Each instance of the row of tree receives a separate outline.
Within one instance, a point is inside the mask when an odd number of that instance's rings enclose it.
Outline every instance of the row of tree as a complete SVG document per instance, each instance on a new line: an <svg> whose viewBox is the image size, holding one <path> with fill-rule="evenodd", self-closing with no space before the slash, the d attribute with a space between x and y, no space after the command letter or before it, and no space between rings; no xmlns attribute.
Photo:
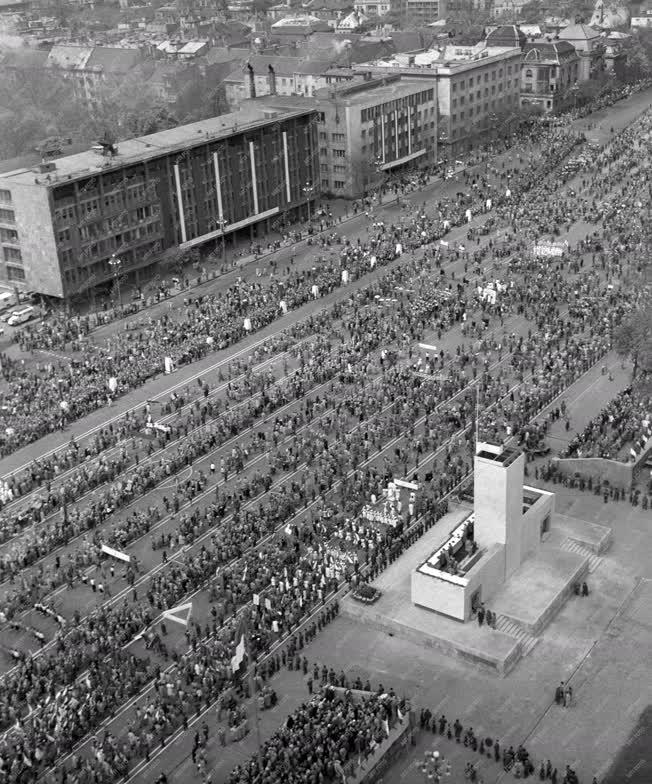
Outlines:
<svg viewBox="0 0 652 784"><path fill-rule="evenodd" d="M100 85L93 93L94 100L91 108L85 99L77 95L70 80L43 71L22 73L19 81L0 77L0 158L7 159L31 153L42 139L53 136L70 137L77 143L90 143L106 134L116 139L132 138L219 114L226 110L223 89L212 84L210 80L193 80L180 94L174 104L169 104L155 89L136 77L129 77L118 85Z"/></svg>

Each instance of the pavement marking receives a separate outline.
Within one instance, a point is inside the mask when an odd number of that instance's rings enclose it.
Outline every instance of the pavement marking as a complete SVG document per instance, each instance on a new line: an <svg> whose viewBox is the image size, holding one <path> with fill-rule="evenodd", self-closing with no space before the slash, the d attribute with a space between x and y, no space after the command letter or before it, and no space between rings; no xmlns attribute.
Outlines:
<svg viewBox="0 0 652 784"><path fill-rule="evenodd" d="M646 762L644 759L640 759L634 767L632 767L626 775L627 779L631 779L635 774L645 766Z"/></svg>
<svg viewBox="0 0 652 784"><path fill-rule="evenodd" d="M46 355L51 356L57 359L62 360L69 362L72 362L72 357L67 356L67 355L47 350L41 349L37 349L38 352Z"/></svg>
<svg viewBox="0 0 652 784"><path fill-rule="evenodd" d="M193 473L194 469L192 466L188 466L179 473L169 477L166 481L158 486L162 489L177 485L181 483L190 479ZM183 475L188 471L187 477Z"/></svg>

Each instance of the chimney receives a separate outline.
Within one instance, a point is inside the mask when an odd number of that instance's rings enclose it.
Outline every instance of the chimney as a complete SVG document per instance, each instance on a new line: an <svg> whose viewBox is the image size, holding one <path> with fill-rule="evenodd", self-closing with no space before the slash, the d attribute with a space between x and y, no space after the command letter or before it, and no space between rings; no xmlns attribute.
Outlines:
<svg viewBox="0 0 652 784"><path fill-rule="evenodd" d="M275 70L271 64L268 64L268 69L269 75L268 73L269 94L272 96L277 95Z"/></svg>
<svg viewBox="0 0 652 784"><path fill-rule="evenodd" d="M256 98L256 94L255 79L254 70L251 64L249 63L247 64L248 72L248 98L252 99Z"/></svg>

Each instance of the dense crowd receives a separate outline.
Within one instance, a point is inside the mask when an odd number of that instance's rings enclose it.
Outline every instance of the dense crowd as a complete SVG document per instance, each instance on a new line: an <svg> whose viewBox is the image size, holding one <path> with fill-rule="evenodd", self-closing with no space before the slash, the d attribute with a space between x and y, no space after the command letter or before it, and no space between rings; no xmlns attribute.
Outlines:
<svg viewBox="0 0 652 784"><path fill-rule="evenodd" d="M610 401L597 418L588 423L584 430L576 435L559 456L563 458L604 458L623 462L635 460L652 434L652 400L627 389Z"/></svg>
<svg viewBox="0 0 652 784"><path fill-rule="evenodd" d="M311 270L231 287L225 294L189 299L186 308L134 331L117 334L109 351L88 344L67 378L54 366L33 371L7 366L4 420L16 436L9 449L106 403L106 377L116 376L119 394L161 371L165 355L181 365L234 342L289 310L334 290L348 271L350 280L403 254L403 261L341 303L299 323L274 340L270 353L288 350L289 364L279 376L251 361L233 367L224 397L213 395L208 381L168 402L165 410L178 416L150 442L141 436L153 419L148 406L125 417L83 445L73 443L6 482L0 532L3 543L0 579L12 581L3 594L2 618L16 624L32 606L53 615L50 596L59 586L77 587L88 580L88 567L108 590L101 545L127 548L150 533L152 548L161 552L162 564L141 586L137 561L127 564L123 577L133 589L117 602L103 595L96 611L67 621L57 614L58 634L33 657L14 649L15 668L0 681L0 781L30 781L44 773L51 781L108 782L123 774L237 682L231 665L245 622L253 658L290 635L284 654L291 660L338 610L323 602L340 587L373 577L447 510L446 496L470 475L476 404L483 410L477 427L488 440L530 443L533 419L609 349L612 332L641 295L633 286L612 287L614 277L630 270L640 244L626 213L652 172L643 154L652 122L647 115L617 137L595 160L575 198L554 198L556 168L584 139L565 127L538 130L542 154L528 156L526 145L513 151L518 165L471 174L457 196L413 209L400 224L370 223L367 240L339 244L336 256ZM232 782L319 781L382 739L384 722L398 718L400 702L375 696L358 703L328 695L311 701L266 747L261 761L233 772ZM423 490L408 503L396 528L363 519L360 511L396 477L416 477ZM188 651L181 656L169 645L161 613L202 588L210 598L210 622L190 621L186 633ZM578 220L602 225L559 259L533 257L518 236L554 234ZM449 228L489 211L504 231L504 245L447 248L440 242ZM148 687L124 734L95 736L88 753L77 753L65 768L59 762L125 702ZM140 509L137 501L182 470L221 449L215 465L158 492ZM641 411L620 401L618 431L624 433ZM443 263L452 257L464 262L464 279L448 277ZM426 337L450 347L425 352L413 347ZM132 654L126 647L136 636L144 640L144 651ZM322 741L317 748L305 748L306 732ZM296 633L297 626L313 612L316 620ZM48 554L66 544L64 560ZM518 250L510 260L504 247Z"/></svg>

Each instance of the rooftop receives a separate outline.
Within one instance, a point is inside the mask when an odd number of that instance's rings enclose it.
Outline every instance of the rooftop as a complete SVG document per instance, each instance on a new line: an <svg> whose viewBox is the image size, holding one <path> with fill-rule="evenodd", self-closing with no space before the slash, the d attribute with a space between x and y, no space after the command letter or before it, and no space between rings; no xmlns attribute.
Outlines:
<svg viewBox="0 0 652 784"><path fill-rule="evenodd" d="M55 158L56 171L50 173L50 180L28 168L17 169L0 175L0 179L8 184L51 186L111 169L153 158L179 150L187 149L210 139L224 138L271 123L262 108L252 103L245 108L233 113L219 116L141 137L123 141L117 143L118 155L113 158L103 156L92 150L86 150L77 154ZM284 118L298 117L309 112L313 109L309 105L304 108L284 111Z"/></svg>
<svg viewBox="0 0 652 784"><path fill-rule="evenodd" d="M566 27L559 32L560 39L569 41L580 40L589 40L600 37L600 33L588 25L580 24L573 24Z"/></svg>

